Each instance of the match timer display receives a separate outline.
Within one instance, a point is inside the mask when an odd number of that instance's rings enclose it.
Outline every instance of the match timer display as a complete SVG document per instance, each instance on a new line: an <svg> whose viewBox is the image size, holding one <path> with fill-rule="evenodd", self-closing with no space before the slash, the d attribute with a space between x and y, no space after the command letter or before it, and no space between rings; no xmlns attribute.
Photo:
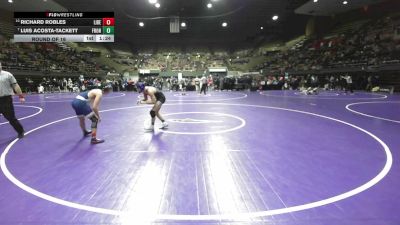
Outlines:
<svg viewBox="0 0 400 225"><path fill-rule="evenodd" d="M14 42L114 42L115 23L114 14L113 12L14 12L14 22L15 26L14 37Z"/></svg>

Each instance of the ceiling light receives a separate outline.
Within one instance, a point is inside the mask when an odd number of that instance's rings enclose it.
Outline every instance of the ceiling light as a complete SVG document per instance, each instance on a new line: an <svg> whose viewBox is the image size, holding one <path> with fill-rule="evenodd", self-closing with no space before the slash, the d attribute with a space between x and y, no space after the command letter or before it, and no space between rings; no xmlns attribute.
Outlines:
<svg viewBox="0 0 400 225"><path fill-rule="evenodd" d="M263 30L264 29L261 25L260 29Z"/></svg>
<svg viewBox="0 0 400 225"><path fill-rule="evenodd" d="M142 27L144 26L144 23L143 22L139 22L139 26Z"/></svg>
<svg viewBox="0 0 400 225"><path fill-rule="evenodd" d="M13 0L8 0L8 3L13 3Z"/></svg>
<svg viewBox="0 0 400 225"><path fill-rule="evenodd" d="M184 22L182 22L181 25L181 27L186 27L186 23Z"/></svg>
<svg viewBox="0 0 400 225"><path fill-rule="evenodd" d="M345 5L348 4L348 1L343 1L344 6Z"/></svg>
<svg viewBox="0 0 400 225"><path fill-rule="evenodd" d="M155 6L156 8L160 8L160 3L156 3Z"/></svg>
<svg viewBox="0 0 400 225"><path fill-rule="evenodd" d="M210 3L208 3L207 6L207 8L212 8L212 4Z"/></svg>
<svg viewBox="0 0 400 225"><path fill-rule="evenodd" d="M222 27L227 27L228 24L225 22L223 22L222 25Z"/></svg>
<svg viewBox="0 0 400 225"><path fill-rule="evenodd" d="M278 16L278 15L274 15L272 18L272 20L276 21L276 19L277 21L279 17Z"/></svg>
<svg viewBox="0 0 400 225"><path fill-rule="evenodd" d="M157 0L149 0L147 1L151 4L153 4L157 3Z"/></svg>
<svg viewBox="0 0 400 225"><path fill-rule="evenodd" d="M318 0L313 0L314 3L318 2Z"/></svg>

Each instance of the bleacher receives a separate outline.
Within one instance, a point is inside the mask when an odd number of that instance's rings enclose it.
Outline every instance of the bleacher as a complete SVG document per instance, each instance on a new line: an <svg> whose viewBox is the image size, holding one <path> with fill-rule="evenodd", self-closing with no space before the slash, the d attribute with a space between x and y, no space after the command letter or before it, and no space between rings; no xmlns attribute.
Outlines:
<svg viewBox="0 0 400 225"><path fill-rule="evenodd" d="M14 28L13 24L5 22L4 21L0 19L0 34L4 35L6 38L10 38L12 37L14 32Z"/></svg>
<svg viewBox="0 0 400 225"><path fill-rule="evenodd" d="M141 50L139 54L133 53L128 45L117 43L111 45L96 43L58 43L52 44L14 43L8 42L8 38L0 42L0 60L5 61L4 65L13 70L39 72L43 74L69 73L74 76L79 73L88 74L108 73L121 74L125 72L136 73L140 70L148 70L157 71L164 76L175 75L179 72L190 74L201 74L210 67L226 67L230 70L247 72L248 71L263 71L263 73L282 73L282 71L299 72L321 71L325 70L334 71L340 71L345 70L354 71L372 68L379 70L381 66L395 66L400 64L400 44L393 45L394 27L400 24L399 16L393 18L392 26L383 18L378 21L362 20L350 22L339 26L327 33L324 38L319 39L302 35L285 42L281 41L266 42L255 49L250 48L238 50L230 54L226 50L208 47L197 47L178 48L173 46L165 48ZM0 15L0 29L4 36L10 36L13 32L13 26L1 19L2 15ZM379 35L377 47L374 43Z"/></svg>
<svg viewBox="0 0 400 225"><path fill-rule="evenodd" d="M14 16L10 12L0 9L0 36L1 34L7 39L13 38L12 37L14 33L14 26L11 19Z"/></svg>
<svg viewBox="0 0 400 225"><path fill-rule="evenodd" d="M343 24L337 26L325 35L325 39L326 38L337 36L341 34L344 34L358 30L371 21L368 19L364 20L357 20Z"/></svg>

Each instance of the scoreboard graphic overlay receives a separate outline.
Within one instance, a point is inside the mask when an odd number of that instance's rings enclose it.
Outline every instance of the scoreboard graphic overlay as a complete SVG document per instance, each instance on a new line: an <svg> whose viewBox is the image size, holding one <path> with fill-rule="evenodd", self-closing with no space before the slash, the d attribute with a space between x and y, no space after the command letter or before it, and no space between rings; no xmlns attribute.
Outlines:
<svg viewBox="0 0 400 225"><path fill-rule="evenodd" d="M14 42L114 42L114 26L115 28L114 12L14 12L14 22L15 26L14 37Z"/></svg>

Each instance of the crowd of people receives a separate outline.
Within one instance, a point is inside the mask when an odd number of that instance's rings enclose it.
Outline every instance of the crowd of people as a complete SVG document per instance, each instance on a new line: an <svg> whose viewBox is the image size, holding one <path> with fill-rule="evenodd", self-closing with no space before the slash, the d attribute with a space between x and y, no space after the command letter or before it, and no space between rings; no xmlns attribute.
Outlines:
<svg viewBox="0 0 400 225"><path fill-rule="evenodd" d="M344 33L338 33L330 34L324 37L309 37L301 41L301 45L291 49L285 50L265 51L263 63L252 66L252 58L258 57L260 52L256 49L250 49L238 51L230 53L224 51L211 53L206 51L201 53L191 52L179 52L181 51L169 52L160 50L158 53L145 53L139 54L135 60L137 69L154 69L162 71L202 71L210 67L226 67L231 70L246 68L251 71L263 71L264 74L270 72L279 71L301 71L320 70L338 68L348 68L355 67L367 69L369 67L400 63L400 39L396 38L399 34L398 26L400 23L400 18L396 17L385 17L378 20L371 20L358 27L349 30Z"/></svg>
<svg viewBox="0 0 400 225"><path fill-rule="evenodd" d="M78 77L50 77L44 76L39 79L32 80L32 77L25 77L25 79L18 80L22 90L27 93L51 93L72 92L76 92L88 90L100 86L101 82L106 82L110 84L114 91L122 91L127 90L128 85L128 80L120 78L107 78L105 79L93 77L85 77L82 75Z"/></svg>
<svg viewBox="0 0 400 225"><path fill-rule="evenodd" d="M159 53L139 53L136 59L132 59L134 62L135 68L139 70L142 69L149 69L158 70L163 72L168 71L203 71L210 67L226 67L228 60L229 56L227 52L220 52L212 54L209 52L204 52L200 53L196 52L185 53L177 51L178 52L165 52L163 51Z"/></svg>
<svg viewBox="0 0 400 225"><path fill-rule="evenodd" d="M94 57L96 53L88 51L77 52L76 50L69 48L63 48L53 43L13 43L0 36L0 60L3 64L3 67L9 70L21 70L47 72L57 72L80 73L89 74L97 72L105 71L109 69L107 66L97 63Z"/></svg>
<svg viewBox="0 0 400 225"><path fill-rule="evenodd" d="M346 86L346 81L345 77L348 75L352 78L353 87L358 90L363 90L370 91L375 87L380 85L380 77L375 74L366 75L360 74L350 75L348 74L326 75L316 75L298 76L285 74L277 76L250 75L234 76L227 76L212 74L193 77L184 77L180 79L176 76L167 77L153 76L148 76L137 79L118 77L108 77L104 78L88 77L81 76L77 77L43 77L34 81L29 76L19 82L23 91L27 93L44 93L77 92L91 89L100 86L101 82L106 82L112 86L113 91L136 91L136 83L142 82L149 86L153 86L160 90L177 91L197 91L198 93L206 91L241 90L296 90L309 87L316 87L328 90L343 90Z"/></svg>
<svg viewBox="0 0 400 225"><path fill-rule="evenodd" d="M204 93L204 94L208 91L237 90L241 90L250 89L252 78L251 76L242 76L238 77L218 75L209 74L209 75L198 76L194 77L184 77L179 80L177 76L167 77L157 77L153 76L145 77L139 80L139 82L143 82L148 85L156 87L160 90L181 91L195 91L199 93Z"/></svg>
<svg viewBox="0 0 400 225"><path fill-rule="evenodd" d="M259 90L296 90L308 88L319 88L327 90L344 90L348 87L348 83L352 83L351 88L359 90L372 91L373 88L380 85L380 78L377 74L373 75L371 74L367 76L360 74L353 75L347 74L340 74L338 75L319 75L296 76L286 75L278 76L256 77L252 82L252 87L257 86Z"/></svg>
<svg viewBox="0 0 400 225"><path fill-rule="evenodd" d="M301 47L284 51L266 52L267 60L254 68L257 70L276 71L303 71L355 67L367 69L368 67L389 64L400 63L400 39L396 38L398 32L397 28L400 23L400 18L393 18L388 17L375 21L370 21L366 23L359 28L343 34L337 34L331 37L310 39L304 42Z"/></svg>
<svg viewBox="0 0 400 225"><path fill-rule="evenodd" d="M356 67L366 69L370 67L391 64L400 64L400 38L396 38L399 34L398 26L400 22L399 18L386 17L379 20L372 20L355 29L351 30L346 33L336 34L323 38L308 38L295 48L287 50L269 51L264 53L264 62L250 68L252 58L258 57L259 51L243 50L229 54L223 51L210 53L206 51L200 52L165 52L161 50L157 53L140 53L130 57L118 58L116 54L112 57L117 63L130 65L137 70L144 69L153 69L161 71L203 71L210 67L225 67L229 69L246 68L242 65L248 65L248 71L261 71L262 74L298 71L322 70L326 69ZM47 72L63 72L87 74L110 71L109 67L95 59L102 53L94 51L77 51L72 48L64 48L52 43L13 43L0 36L0 59L3 63L3 67L9 70L25 70Z"/></svg>
<svg viewBox="0 0 400 225"><path fill-rule="evenodd" d="M342 74L330 75L318 75L296 76L291 75L271 76L253 75L231 76L212 75L199 77L188 77L180 79L176 77L165 78L159 77L146 77L140 80L140 82L144 82L149 85L156 87L160 90L183 91L196 91L200 93L202 85L208 89L217 91L228 90L296 90L303 89L308 87L317 88L328 90L344 90L348 88L349 78L353 89L369 91L380 85L380 77L374 73L367 76L360 74L351 75L347 73Z"/></svg>
<svg viewBox="0 0 400 225"><path fill-rule="evenodd" d="M366 68L391 64L400 64L400 38L395 39L400 35L399 27L400 23L400 17L385 17L378 20L372 20L355 29L351 29L347 33L336 34L323 38L313 38L302 40L301 44L292 49L264 52L265 59L263 63L255 66L253 70L258 71L260 75L244 76L230 76L214 74L204 74L207 86L217 90L227 90L260 89L264 90L275 89L297 89L301 87L318 87L332 89L339 89L345 86L344 72L340 73L334 73L329 72L306 75L311 71L349 67ZM14 43L0 36L0 60L3 64L3 68L11 71L16 70L36 71L43 72L43 77L32 77L26 76L19 82L23 91L43 93L50 92L74 92L94 86L100 81L90 74L98 72L104 75L109 68L95 60L102 53L87 51L77 51L72 48L65 48L53 43ZM177 51L148 54L141 53L131 57L113 58L117 63L133 65L137 69L159 69L160 75L140 78L145 82L160 89L177 91L186 90L201 90L199 83L204 77L187 76L179 80L177 76L165 77L160 74L165 71L204 71L208 68L221 66L229 68L250 63L253 54L260 51L243 50L230 54L223 51L210 53L205 51L185 53ZM357 74L352 76L355 89L370 90L379 84L379 78L375 75ZM127 78L115 77L110 81L113 85L114 90L135 90L135 80ZM45 76L49 72L56 72L65 73L68 77L61 77ZM301 72L305 72L300 76L293 76L291 72ZM85 78L73 76L67 74L85 74Z"/></svg>

